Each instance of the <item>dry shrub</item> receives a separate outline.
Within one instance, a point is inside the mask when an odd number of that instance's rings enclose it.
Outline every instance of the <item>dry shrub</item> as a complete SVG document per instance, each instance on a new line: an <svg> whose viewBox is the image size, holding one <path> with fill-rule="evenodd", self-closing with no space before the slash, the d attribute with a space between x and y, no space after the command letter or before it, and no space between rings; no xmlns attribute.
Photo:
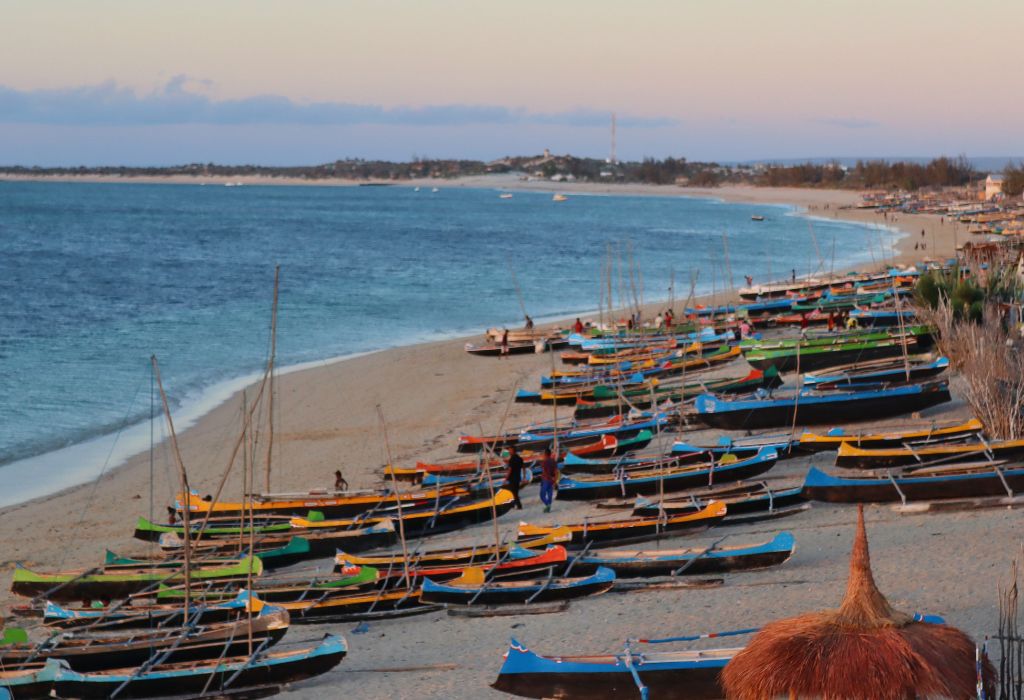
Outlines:
<svg viewBox="0 0 1024 700"><path fill-rule="evenodd" d="M916 317L936 328L938 332L936 342L940 351L950 359L952 368L960 374L963 398L978 419L982 421L989 436L998 439L1020 439L1024 436L1024 340L1005 327L998 309L995 305L986 306L980 322L963 321L956 317L948 299L940 299L936 308L922 307L915 308Z"/></svg>

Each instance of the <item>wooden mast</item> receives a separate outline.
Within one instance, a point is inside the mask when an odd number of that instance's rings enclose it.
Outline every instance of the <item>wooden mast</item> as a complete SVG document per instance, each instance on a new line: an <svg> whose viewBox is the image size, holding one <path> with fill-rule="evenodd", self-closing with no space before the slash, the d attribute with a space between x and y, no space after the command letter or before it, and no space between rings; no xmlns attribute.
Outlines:
<svg viewBox="0 0 1024 700"><path fill-rule="evenodd" d="M273 396L274 398L273 374L276 352L276 335L280 266L276 266L275 270L272 315L270 352L268 362L269 391L268 396L268 434L266 458L265 492L269 493L271 489L272 453L274 428L273 417L274 413Z"/></svg>
<svg viewBox="0 0 1024 700"><path fill-rule="evenodd" d="M184 577L185 581L183 619L188 620L191 598L190 586L191 564L190 496L191 492L187 474L179 449L175 430L166 395L163 387L156 355L151 355L151 363L158 387L165 416L168 425L172 448L179 473L180 486L185 503L182 510L183 528Z"/></svg>
<svg viewBox="0 0 1024 700"><path fill-rule="evenodd" d="M404 564L403 569L407 587L411 589L412 582L409 576L409 558L405 533L402 502L400 497L399 488L391 453L386 422L381 405L377 403L376 408L381 425L385 451L393 488L399 523L399 533ZM438 484L435 488L440 491L442 485Z"/></svg>

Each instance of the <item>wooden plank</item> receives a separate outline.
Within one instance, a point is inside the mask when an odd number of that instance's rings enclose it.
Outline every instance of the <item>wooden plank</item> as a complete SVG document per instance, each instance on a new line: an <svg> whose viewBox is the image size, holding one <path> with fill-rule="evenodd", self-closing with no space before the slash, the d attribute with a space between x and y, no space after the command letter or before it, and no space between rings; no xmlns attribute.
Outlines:
<svg viewBox="0 0 1024 700"><path fill-rule="evenodd" d="M527 615L548 614L562 612L569 608L570 602L566 600L547 603L524 605L483 606L465 607L449 607L448 616L470 618Z"/></svg>

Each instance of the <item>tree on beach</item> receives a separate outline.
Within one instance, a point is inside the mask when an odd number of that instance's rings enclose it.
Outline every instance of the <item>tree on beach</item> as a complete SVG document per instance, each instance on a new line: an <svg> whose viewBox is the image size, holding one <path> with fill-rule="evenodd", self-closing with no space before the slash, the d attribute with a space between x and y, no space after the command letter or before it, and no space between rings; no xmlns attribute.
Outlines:
<svg viewBox="0 0 1024 700"><path fill-rule="evenodd" d="M1002 192L1006 197L1013 198L1021 196L1024 191L1024 163L1020 163L1015 166L1011 163L1006 166L1003 172L1004 178L1002 188Z"/></svg>

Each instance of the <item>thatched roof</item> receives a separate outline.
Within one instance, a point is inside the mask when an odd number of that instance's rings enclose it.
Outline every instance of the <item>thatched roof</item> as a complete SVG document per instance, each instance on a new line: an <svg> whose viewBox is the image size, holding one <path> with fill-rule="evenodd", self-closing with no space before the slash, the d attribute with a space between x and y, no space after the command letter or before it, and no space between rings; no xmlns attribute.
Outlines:
<svg viewBox="0 0 1024 700"><path fill-rule="evenodd" d="M862 507L858 509L857 531L851 556L850 573L846 594L839 609L805 614L767 624L723 670L722 680L727 696L739 700L764 700L776 697L863 700L906 700L910 698L950 698L958 700L976 697L975 644L967 635L949 626L915 622L912 617L893 609L878 589L872 575ZM990 686L994 672L986 660L986 678Z"/></svg>

